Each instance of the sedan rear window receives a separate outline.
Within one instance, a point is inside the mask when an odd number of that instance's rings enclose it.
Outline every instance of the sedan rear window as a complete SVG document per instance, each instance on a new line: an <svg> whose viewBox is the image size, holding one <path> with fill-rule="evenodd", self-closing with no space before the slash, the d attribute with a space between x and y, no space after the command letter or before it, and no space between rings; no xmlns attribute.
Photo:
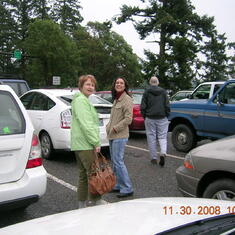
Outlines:
<svg viewBox="0 0 235 235"><path fill-rule="evenodd" d="M20 134L25 132L25 121L21 112L18 106L18 105L12 95L8 92L4 91L0 91L0 136L5 135L16 134Z"/></svg>
<svg viewBox="0 0 235 235"><path fill-rule="evenodd" d="M141 100L142 100L143 93L131 93L133 100L133 104L141 104Z"/></svg>

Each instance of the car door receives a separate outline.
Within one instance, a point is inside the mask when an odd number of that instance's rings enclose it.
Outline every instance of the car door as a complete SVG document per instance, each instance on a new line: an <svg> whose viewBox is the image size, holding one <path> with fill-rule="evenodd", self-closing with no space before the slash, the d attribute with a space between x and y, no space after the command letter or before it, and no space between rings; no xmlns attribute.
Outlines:
<svg viewBox="0 0 235 235"><path fill-rule="evenodd" d="M191 99L209 99L210 94L211 90L211 84L202 84L201 86L200 84L196 90L195 89L191 96Z"/></svg>
<svg viewBox="0 0 235 235"><path fill-rule="evenodd" d="M28 116L27 115L26 111L18 98L9 87L4 90L0 87L0 150L0 184L5 183L16 181L21 178L25 170L30 151L33 132L33 127Z"/></svg>
<svg viewBox="0 0 235 235"><path fill-rule="evenodd" d="M229 83L221 90L220 90L218 94L209 101L204 113L204 129L205 133L207 132L214 136L218 137L218 138L234 134L235 132L235 83Z"/></svg>
<svg viewBox="0 0 235 235"><path fill-rule="evenodd" d="M41 93L37 92L35 92L32 102L27 110L28 110L28 113L33 123L34 127L37 132L38 133L41 129L41 125L43 124L43 120L45 116L46 117L48 109L48 104L50 100L47 96Z"/></svg>

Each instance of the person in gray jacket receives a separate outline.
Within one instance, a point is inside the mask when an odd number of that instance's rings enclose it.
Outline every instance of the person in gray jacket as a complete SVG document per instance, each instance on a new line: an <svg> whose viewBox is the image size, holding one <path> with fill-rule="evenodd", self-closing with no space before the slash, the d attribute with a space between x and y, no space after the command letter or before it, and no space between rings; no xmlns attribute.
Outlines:
<svg viewBox="0 0 235 235"><path fill-rule="evenodd" d="M167 150L167 135L169 122L168 121L168 117L170 113L170 108L169 101L166 90L158 86L159 82L158 78L154 76L149 81L150 85L145 91L142 98L141 105L141 113L145 120L145 125L148 145L151 158L151 163L156 165L158 161L157 146L157 139L160 147L160 158L159 165L163 167L165 163L165 158Z"/></svg>

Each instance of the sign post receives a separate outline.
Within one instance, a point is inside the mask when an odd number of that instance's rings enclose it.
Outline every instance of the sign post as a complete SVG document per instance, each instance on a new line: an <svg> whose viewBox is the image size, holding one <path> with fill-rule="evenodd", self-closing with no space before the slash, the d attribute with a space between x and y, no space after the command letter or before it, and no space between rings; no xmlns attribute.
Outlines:
<svg viewBox="0 0 235 235"><path fill-rule="evenodd" d="M53 79L52 84L55 85L60 85L61 83L61 77L59 76L53 76Z"/></svg>

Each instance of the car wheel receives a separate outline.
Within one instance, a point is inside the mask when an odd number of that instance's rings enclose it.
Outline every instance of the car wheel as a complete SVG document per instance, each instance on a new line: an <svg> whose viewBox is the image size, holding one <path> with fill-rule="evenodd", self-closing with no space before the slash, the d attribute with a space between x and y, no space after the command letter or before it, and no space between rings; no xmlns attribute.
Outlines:
<svg viewBox="0 0 235 235"><path fill-rule="evenodd" d="M226 178L227 179L223 179L215 181L208 186L204 192L203 195L204 198L210 198L215 199L226 200L235 201L235 180L230 179Z"/></svg>
<svg viewBox="0 0 235 235"><path fill-rule="evenodd" d="M184 124L180 124L176 126L175 126L172 132L172 142L174 147L179 151L183 152L187 152L193 148L196 144L196 137L192 129L188 126Z"/></svg>
<svg viewBox="0 0 235 235"><path fill-rule="evenodd" d="M48 159L48 160L52 158L53 146L49 135L45 132L43 132L40 137L40 140L42 152L42 156L44 159Z"/></svg>

